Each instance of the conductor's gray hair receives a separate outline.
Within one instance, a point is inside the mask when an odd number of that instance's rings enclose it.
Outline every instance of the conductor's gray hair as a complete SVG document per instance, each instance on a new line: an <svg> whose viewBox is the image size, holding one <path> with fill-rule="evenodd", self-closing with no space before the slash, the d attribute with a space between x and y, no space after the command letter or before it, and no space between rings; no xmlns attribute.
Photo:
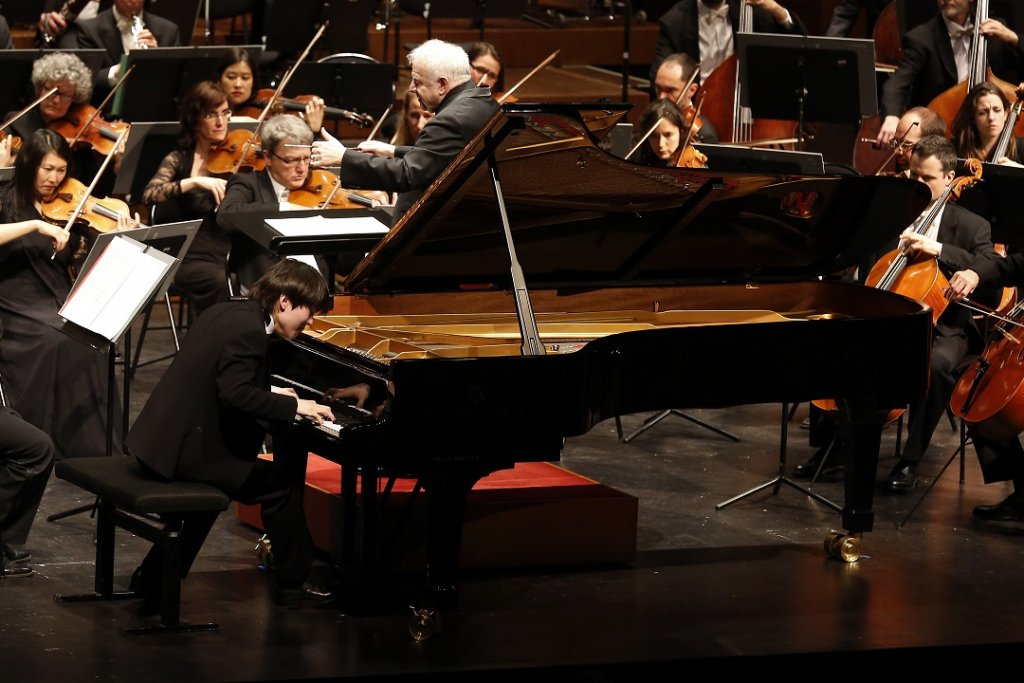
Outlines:
<svg viewBox="0 0 1024 683"><path fill-rule="evenodd" d="M451 87L458 86L470 79L470 64L468 56L464 49L457 45L436 39L432 39L420 45L409 53L408 59L411 66L420 70L423 75L430 80L447 79Z"/></svg>

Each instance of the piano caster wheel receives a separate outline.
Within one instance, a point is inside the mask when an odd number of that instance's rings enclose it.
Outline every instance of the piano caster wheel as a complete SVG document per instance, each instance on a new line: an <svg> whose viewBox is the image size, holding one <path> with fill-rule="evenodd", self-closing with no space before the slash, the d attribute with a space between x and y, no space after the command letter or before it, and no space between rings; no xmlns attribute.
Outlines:
<svg viewBox="0 0 1024 683"><path fill-rule="evenodd" d="M441 632L440 623L440 615L436 610L427 608L418 609L412 606L414 617L409 626L409 633L416 642L422 642L428 639L436 633Z"/></svg>
<svg viewBox="0 0 1024 683"><path fill-rule="evenodd" d="M837 531L832 531L824 541L824 549L829 556L850 563L858 562L861 553L862 539L861 534L852 534L848 535Z"/></svg>
<svg viewBox="0 0 1024 683"><path fill-rule="evenodd" d="M258 541L254 549L261 565L268 568L273 568L274 564L274 560L272 551L271 542L267 534L263 534Z"/></svg>

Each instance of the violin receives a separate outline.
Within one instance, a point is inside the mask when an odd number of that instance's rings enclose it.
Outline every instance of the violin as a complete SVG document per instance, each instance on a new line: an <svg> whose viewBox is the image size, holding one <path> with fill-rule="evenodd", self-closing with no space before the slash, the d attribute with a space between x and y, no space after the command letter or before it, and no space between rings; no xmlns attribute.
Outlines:
<svg viewBox="0 0 1024 683"><path fill-rule="evenodd" d="M275 90L267 88L258 90L252 100L242 105L235 114L239 116L247 116L251 118L259 118L260 114L274 96ZM372 127L376 120L370 115L335 107L324 107L325 116L340 118L357 124L361 127ZM307 103L313 99L314 95L301 95L293 98L278 97L274 100L274 104L277 109L289 113L299 114L305 112Z"/></svg>
<svg viewBox="0 0 1024 683"><path fill-rule="evenodd" d="M313 209L342 209L365 208L373 206L374 199L366 194L343 188L337 175L329 171L321 169L312 169L305 183L301 188L289 192L289 202L295 204Z"/></svg>
<svg viewBox="0 0 1024 683"><path fill-rule="evenodd" d="M123 122L108 122L99 115L99 110L86 103L72 105L65 117L50 123L49 127L62 135L74 149L90 148L104 156L116 149L115 144L121 134L129 128L130 124Z"/></svg>
<svg viewBox="0 0 1024 683"><path fill-rule="evenodd" d="M684 112L684 120L687 124L687 135L677 150L674 156L674 165L679 168L707 168L708 157L692 146L691 142L697 131L703 124L699 116L705 98L703 94L696 106L688 106Z"/></svg>
<svg viewBox="0 0 1024 683"><path fill-rule="evenodd" d="M21 137L6 132L0 129L0 141L9 138L11 139L11 153L15 155L20 152L23 143Z"/></svg>
<svg viewBox="0 0 1024 683"><path fill-rule="evenodd" d="M130 209L124 201L114 198L100 199L90 196L90 188L69 175L63 181L53 196L41 204L41 212L44 218L55 224L64 224L73 217L75 224L83 226L100 233L117 231L119 216L130 216ZM81 210L76 217L76 210L80 205Z"/></svg>

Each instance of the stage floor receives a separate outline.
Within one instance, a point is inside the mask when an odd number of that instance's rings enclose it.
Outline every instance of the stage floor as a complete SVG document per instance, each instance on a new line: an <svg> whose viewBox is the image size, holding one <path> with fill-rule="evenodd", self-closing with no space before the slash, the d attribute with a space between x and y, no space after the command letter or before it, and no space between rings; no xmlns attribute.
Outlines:
<svg viewBox="0 0 1024 683"><path fill-rule="evenodd" d="M562 465L639 497L638 558L632 565L562 568L525 572L476 572L463 576L460 609L443 614L443 633L419 644L408 637L409 611L353 618L336 609L284 609L273 604L270 577L256 565L255 531L224 513L183 587L182 614L188 622L219 621L219 632L125 638L118 628L146 622L132 602L58 605L52 595L90 590L93 576L93 524L86 514L49 524L43 516L88 501L80 491L61 481L51 481L29 544L36 576L0 581L0 655L6 680L279 680L369 677L475 680L486 670L489 680L530 680L542 671L569 681L677 680L686 674L711 681L753 674L837 680L897 677L907 668L939 680L1015 680L1024 624L1017 614L1024 601L1024 537L975 527L969 514L973 505L1002 499L1006 488L982 485L973 452L969 452L966 483L962 488L952 467L905 528L895 526L920 494L876 497L876 529L865 537L864 557L854 565L826 559L821 542L839 518L825 507L786 487L776 496L763 493L718 512L713 505L774 475L777 465L779 405L695 412L701 417L738 433L738 445L678 419L668 420L629 445L619 444L611 421L566 444ZM144 542L119 531L116 576L122 588L146 549ZM932 478L957 442L957 435L943 422L922 473ZM136 408L166 364L140 370L132 401ZM791 429L791 462L800 462L811 453L798 426L802 411ZM820 484L814 490L839 500L841 485ZM145 353L156 355L165 342L151 337ZM626 417L626 428L638 426L643 416ZM895 429L883 436L889 453ZM882 459L882 475L893 463Z"/></svg>

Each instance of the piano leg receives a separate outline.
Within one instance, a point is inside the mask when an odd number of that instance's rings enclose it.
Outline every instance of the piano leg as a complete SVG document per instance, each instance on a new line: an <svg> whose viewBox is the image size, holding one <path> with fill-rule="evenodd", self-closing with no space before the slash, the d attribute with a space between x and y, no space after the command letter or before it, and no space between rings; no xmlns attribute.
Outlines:
<svg viewBox="0 0 1024 683"><path fill-rule="evenodd" d="M826 548L830 553L847 561L855 561L860 552L860 534L873 528L874 513L872 509L882 429L888 410L840 401L841 427L844 432L844 447L843 456L846 471L845 484L845 499L842 511L842 523L849 536L835 535L826 540ZM847 542L844 546L845 539L855 539L856 543Z"/></svg>

